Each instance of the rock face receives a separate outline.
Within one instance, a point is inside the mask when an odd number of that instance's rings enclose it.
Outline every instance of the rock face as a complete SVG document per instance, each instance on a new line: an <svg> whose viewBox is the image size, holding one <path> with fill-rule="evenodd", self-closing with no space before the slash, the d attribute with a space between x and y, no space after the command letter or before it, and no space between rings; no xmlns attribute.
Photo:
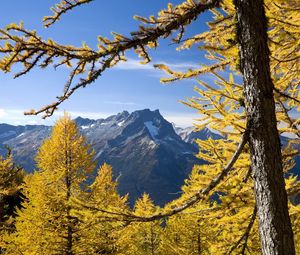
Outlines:
<svg viewBox="0 0 300 255"><path fill-rule="evenodd" d="M125 112L110 117L106 119L92 121L85 119L76 119L77 123L92 145L96 152L96 159L100 165L105 161L113 166L115 176L119 179L119 193L124 194L129 193L131 203L144 192L149 193L152 198L157 203L162 205L177 196L172 194L178 192L183 183L184 179L188 176L194 163L199 161L193 156L197 151L194 146L182 140L180 136L174 131L173 126L160 115L159 111L142 110L131 113Z"/></svg>
<svg viewBox="0 0 300 255"><path fill-rule="evenodd" d="M178 196L178 192L191 171L192 167L195 163L204 163L194 157L198 150L196 145L193 139L208 139L208 136L218 140L220 136L212 132L208 129L204 129L199 132L194 132L192 127L186 129L175 127L161 116L158 110L152 111L146 109L144 110L136 111L130 114L126 111L109 117L105 119L92 120L79 117L75 120L81 132L85 135L95 151L95 158L99 165L107 162L113 166L114 174L115 178L118 178L119 186L119 193L124 194L129 193L130 205L145 192L149 193L151 197L157 204L162 205ZM0 124L0 154L5 154L5 150L4 145L8 145L13 151L16 162L25 168L26 171L31 172L36 168L34 159L35 155L43 140L49 136L51 132L51 127L38 125L14 126L6 124Z"/></svg>
<svg viewBox="0 0 300 255"><path fill-rule="evenodd" d="M34 162L35 155L41 144L44 139L49 136L51 131L51 127L38 125L14 126L6 124L0 124L0 154L5 154L6 152L4 145L9 146L13 151L14 157L16 162L29 172L35 168L35 160Z"/></svg>
<svg viewBox="0 0 300 255"><path fill-rule="evenodd" d="M194 155L197 151L196 147L190 143L183 140L175 131L172 125L162 117L158 110L152 111L146 109L144 110L136 111L130 114L126 111L109 117L105 119L92 120L79 117L75 120L81 132L85 135L95 151L95 158L99 165L107 162L113 166L115 178L118 178L119 184L119 193L124 194L129 193L130 201L131 204L140 196L145 192L149 193L151 197L157 204L162 205L179 195L173 194L178 192L184 181L188 176L194 163L201 163ZM24 167L26 171L31 172L36 168L34 159L37 151L43 140L49 136L51 132L51 127L38 125L14 126L6 124L0 124L0 154L5 154L4 146L6 145L13 149L14 156L17 163Z"/></svg>

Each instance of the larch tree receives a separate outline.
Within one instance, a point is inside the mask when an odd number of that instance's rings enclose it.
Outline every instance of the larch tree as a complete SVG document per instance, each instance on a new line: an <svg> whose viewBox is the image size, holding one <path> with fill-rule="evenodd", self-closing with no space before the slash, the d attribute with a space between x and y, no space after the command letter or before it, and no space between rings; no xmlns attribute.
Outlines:
<svg viewBox="0 0 300 255"><path fill-rule="evenodd" d="M80 254L84 254L80 245L78 233L81 223L72 210L79 207L72 201L84 197L84 187L88 174L92 172L95 166L93 159L93 152L83 136L78 132L75 122L72 121L69 116L65 115L54 126L51 137L45 140L40 149L37 155L37 165L39 170L32 175L27 176L25 180L24 191L27 200L22 204L23 208L18 211L18 216L16 219L16 231L7 238L7 254L15 254L18 252L21 254L62 254L67 255Z"/></svg>
<svg viewBox="0 0 300 255"><path fill-rule="evenodd" d="M124 228L124 222L113 218L108 212L114 212L119 211L124 213L130 209L127 206L127 196L122 197L118 194L117 187L117 181L113 180L112 167L105 163L98 169L98 174L93 182L87 190L85 196L76 201L79 206L78 210L74 209L74 214L81 220L82 224L80 231L79 230L81 247L86 247L83 249L91 255L96 254L116 254L117 250L118 250L117 241L119 237L118 232Z"/></svg>
<svg viewBox="0 0 300 255"><path fill-rule="evenodd" d="M188 48L199 43L201 50L207 51L211 65L184 72L176 72L163 65L155 66L166 71L170 76L163 82L168 82L188 78L194 78L204 73L211 73L224 83L221 90L214 85L201 83L206 89L199 94L209 98L207 110L205 104L200 106L192 102L190 103L207 117L203 120L209 122L215 129L226 134L232 149L231 158L225 158L215 175L207 185L196 191L179 206L164 213L147 217L149 221L176 214L194 205L211 194L232 170L236 169L235 164L242 153L248 151L253 182L260 234L262 253L270 255L277 254L295 254L294 241L288 207L288 202L283 173L283 157L282 153L278 134L285 131L299 136L299 120L294 117L295 111L299 110L300 97L298 76L299 72L299 2L295 0L286 1L282 0L271 1L267 0L187 0L176 6L170 4L155 17L145 18L136 16L144 25L130 36L113 33L113 40L99 36L98 50L94 50L87 46L77 47L59 44L50 39L45 41L34 31L27 30L21 25L12 24L1 30L3 44L0 49L3 54L0 64L2 70L8 72L13 65L20 63L24 65L24 69L15 75L17 77L25 75L35 67L44 68L53 65L57 67L66 65L72 68L62 95L58 97L57 101L38 110L31 110L27 114L35 114L45 113L44 117L51 116L56 109L76 91L94 82L107 69L126 59L125 52L133 48L146 64L151 60L146 49L158 46L158 39L168 37L174 32L178 32L173 41L179 44L179 48ZM216 19L211 23L209 32L184 39L185 28L206 10L212 10ZM59 20L66 12L93 0L79 0L67 1L63 0L53 8L54 14L44 18L46 28ZM242 76L244 82L238 83L226 79L222 70L231 71L238 76Z"/></svg>
<svg viewBox="0 0 300 255"><path fill-rule="evenodd" d="M184 213L172 216L168 221L167 228L168 233L167 242L169 238L175 235L173 228L180 226L179 219L183 221L180 224L187 227L182 229L176 237L181 241L177 242L178 250L185 254L191 253L192 247L194 244L194 254L261 254L261 248L259 240L256 217L257 216L255 199L253 193L253 183L249 174L249 155L245 150L236 162L235 167L219 185L215 188L213 193L209 196L185 210ZM208 163L194 166L192 173L182 188L183 194L177 201L173 201L168 207L180 206L185 200L200 189L201 190L214 180L216 176L221 173L225 162L231 157L235 150L236 143L232 140L222 139L217 140L209 139L205 141L198 140L200 150L197 156Z"/></svg>
<svg viewBox="0 0 300 255"><path fill-rule="evenodd" d="M186 210L184 214L178 214L174 216L169 218L163 231L161 237L161 254L168 255L195 255L214 254L211 253L213 245L217 242L217 231L214 231L214 226L211 221L207 220L208 217L204 217L207 212L209 211L198 205L196 210L194 207L194 211Z"/></svg>
<svg viewBox="0 0 300 255"><path fill-rule="evenodd" d="M3 237L11 233L15 230L14 226L16 213L17 209L21 207L21 204L24 198L22 191L22 185L24 176L24 172L22 168L16 166L13 159L10 149L9 148L6 157L0 156L0 254L5 250L1 250L5 245Z"/></svg>
<svg viewBox="0 0 300 255"><path fill-rule="evenodd" d="M120 236L117 242L118 250L116 254L121 255L128 255L132 254L141 255L158 255L163 254L160 250L161 235L162 233L161 221L153 221L149 222L132 222L127 226L118 232ZM145 217L150 216L159 212L160 208L154 205L148 194L144 193L142 197L136 201L134 209L134 214L140 217Z"/></svg>
<svg viewBox="0 0 300 255"><path fill-rule="evenodd" d="M191 100L189 105L197 109L204 115L202 124L209 125L225 135L228 141L235 141L240 134L249 132L250 168L253 173L257 212L259 220L260 232L263 254L294 254L292 233L288 213L286 196L282 171L283 167L282 160L298 153L291 144L281 152L277 128L277 124L280 133L289 132L299 137L298 122L293 116L299 105L299 95L297 71L299 71L299 49L298 45L299 31L297 24L299 17L295 11L297 3L292 0L288 3L279 1L275 3L270 1L265 1L269 23L268 37L263 31L267 31L267 23L263 3L247 1L236 1L232 4L228 1L224 13L220 11L215 11L215 19L212 23L208 32L186 41L182 47L189 47L205 38L201 48L209 52L208 58L217 62L215 65L226 65L226 61L231 61L230 69L236 75L243 74L243 83L235 82L232 75L228 78L228 74L212 72L216 77L216 81L213 86L200 80L201 89L197 89L201 97ZM221 158L225 152L215 153L210 149L211 154ZM182 76L192 76L196 73L187 73ZM179 79L178 74L174 74L172 79ZM258 12L262 17L253 19L254 15L258 16ZM229 31L237 29L236 35ZM289 143L300 143L296 139ZM291 167L286 167L287 172ZM286 20L290 20L287 25ZM287 187L288 191L292 187Z"/></svg>

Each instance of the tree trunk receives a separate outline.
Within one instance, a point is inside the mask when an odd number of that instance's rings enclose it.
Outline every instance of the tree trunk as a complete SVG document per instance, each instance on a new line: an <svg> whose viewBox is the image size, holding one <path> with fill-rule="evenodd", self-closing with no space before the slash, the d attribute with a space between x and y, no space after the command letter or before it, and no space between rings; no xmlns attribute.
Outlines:
<svg viewBox="0 0 300 255"><path fill-rule="evenodd" d="M65 137L68 137L68 132L66 124L64 128L65 142L65 172L65 181L66 195L67 209L66 207L67 213L67 244L66 251L65 255L73 255L73 221L71 215L70 198L71 200L71 185L72 187L71 175L72 155L71 157L72 153L70 148L71 144L68 144L68 139Z"/></svg>
<svg viewBox="0 0 300 255"><path fill-rule="evenodd" d="M265 14L263 0L234 0L237 13L237 37L240 48L240 60L244 83L244 91L247 119L247 123L250 133L250 137L249 142L251 154L251 163L253 174L256 200L258 212L260 237L262 248L262 254L267 255L291 255L295 254L293 235L288 211L287 198L283 174L282 161L280 143L277 127L275 111L275 104L273 94L273 85L270 74L269 57L269 51L267 43L267 20Z"/></svg>

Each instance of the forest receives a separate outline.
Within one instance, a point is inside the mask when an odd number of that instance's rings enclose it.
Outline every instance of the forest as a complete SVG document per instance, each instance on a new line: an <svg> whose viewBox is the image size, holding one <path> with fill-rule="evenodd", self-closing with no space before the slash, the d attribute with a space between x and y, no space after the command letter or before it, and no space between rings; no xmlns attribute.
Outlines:
<svg viewBox="0 0 300 255"><path fill-rule="evenodd" d="M169 3L167 7L149 18L134 16L142 25L128 36L114 32L111 39L99 35L96 50L84 43L81 47L60 44L51 39L45 39L33 30L27 30L23 24L11 24L0 30L0 69L4 72L13 72L16 78L28 75L33 69L56 68L67 68L69 76L61 93L54 102L35 110L27 111L25 115L40 115L44 118L51 118L59 107L84 88L93 84L104 72L127 60L126 55L128 51L134 52L141 60L141 64L148 64L163 39L177 45L178 52L195 48L205 55L207 61L198 68L191 68L185 71L174 70L166 64L154 64L155 68L165 71L166 77L161 79L162 84L188 79L195 82L195 96L181 102L199 113L195 129L211 128L221 135L220 139L196 140L199 150L196 156L206 163L196 164L181 189L181 196L162 207L157 206L146 193L136 201L132 209L128 204L128 197L117 194L118 178L112 174L113 168L105 163L97 170L94 158L95 153L79 131L74 122L67 113L55 123L50 137L45 140L36 155L37 169L33 174L25 174L23 169L15 164L10 147L0 161L0 254L46 255L51 254L73 255L86 254L135 254L139 255L242 254L287 255L300 254L300 206L297 200L300 190L300 183L294 170L295 158L299 153L300 136L299 125L300 93L299 86L300 4L298 0L186 0L177 5ZM44 18L44 27L50 27L70 12L75 12L94 0L62 0L52 8L53 14ZM208 22L208 30L185 38L187 28L200 16L209 11L214 19ZM281 135L289 135L289 143L282 145L280 139ZM206 73L213 77L211 84L200 78Z"/></svg>

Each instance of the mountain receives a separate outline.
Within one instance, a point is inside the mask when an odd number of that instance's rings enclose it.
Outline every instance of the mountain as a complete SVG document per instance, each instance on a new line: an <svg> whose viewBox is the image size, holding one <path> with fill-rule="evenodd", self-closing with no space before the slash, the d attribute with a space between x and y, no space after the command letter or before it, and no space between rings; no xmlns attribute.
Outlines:
<svg viewBox="0 0 300 255"><path fill-rule="evenodd" d="M9 146L13 151L14 156L17 163L23 167L28 171L32 171L35 167L35 163L34 159L35 155L39 148L43 140L48 137L51 131L51 127L47 126L37 125L15 126L10 125L6 124L0 124L0 154L2 155L6 153L5 146Z"/></svg>
<svg viewBox="0 0 300 255"><path fill-rule="evenodd" d="M78 117L75 120L81 132L87 139L95 151L95 156L98 166L106 162L113 166L114 174L115 178L118 178L119 186L119 192L123 195L129 193L130 205L145 192L149 193L151 197L158 205L162 205L178 196L178 192L191 171L192 167L196 162L200 164L204 162L194 156L198 150L195 139L219 139L223 137L212 132L206 128L197 132L191 127L185 128L181 128L174 126L162 117L158 110L152 111L146 109L130 113L126 111L109 117L105 119L94 120L85 118ZM34 125L16 126L5 124L0 124L0 154L6 154L5 146L12 148L15 159L18 164L24 167L26 171L31 172L36 168L34 158L41 144L45 138L49 137L52 127L40 125ZM296 157L296 166L291 172L295 174L299 173L300 158ZM288 138L282 137L282 145L288 144Z"/></svg>
<svg viewBox="0 0 300 255"><path fill-rule="evenodd" d="M95 158L99 165L106 162L113 166L115 178L118 178L119 184L119 193L124 194L129 193L131 205L143 192L149 193L151 197L157 204L161 205L177 197L180 189L195 163L203 163L194 156L198 149L191 143L191 139L185 140L181 138L181 133L177 134L171 124L163 118L158 110L152 111L146 109L129 113L127 111L102 119L95 120L78 117L75 120L82 134L86 136L88 141L92 146L95 151ZM0 124L0 155L5 153L4 145L6 145L13 149L13 153L17 163L24 167L26 171L31 172L36 168L34 158L43 140L51 134L51 127L47 126L37 125L14 126L6 124Z"/></svg>
<svg viewBox="0 0 300 255"><path fill-rule="evenodd" d="M199 131L195 131L195 129L194 127L190 127L184 128L174 126L174 128L176 132L182 139L184 141L188 143L190 143L196 146L195 140L199 139L202 140L207 140L208 138L217 139L221 139L222 137L222 136L212 132L207 128L205 128Z"/></svg>
<svg viewBox="0 0 300 255"><path fill-rule="evenodd" d="M108 118L95 121L91 121L87 119L76 119L77 123L92 145L96 152L96 158L99 164L106 162L112 165L115 173L119 180L119 192L122 194L129 193L131 202L140 196L143 192L147 192L156 203L163 204L168 201L174 199L174 195L170 194L178 192L183 183L183 181L189 174L194 163L199 161L193 156L197 151L192 145L183 141L175 132L171 124L164 119L158 111L143 110L131 113L125 112L112 116Z"/></svg>

